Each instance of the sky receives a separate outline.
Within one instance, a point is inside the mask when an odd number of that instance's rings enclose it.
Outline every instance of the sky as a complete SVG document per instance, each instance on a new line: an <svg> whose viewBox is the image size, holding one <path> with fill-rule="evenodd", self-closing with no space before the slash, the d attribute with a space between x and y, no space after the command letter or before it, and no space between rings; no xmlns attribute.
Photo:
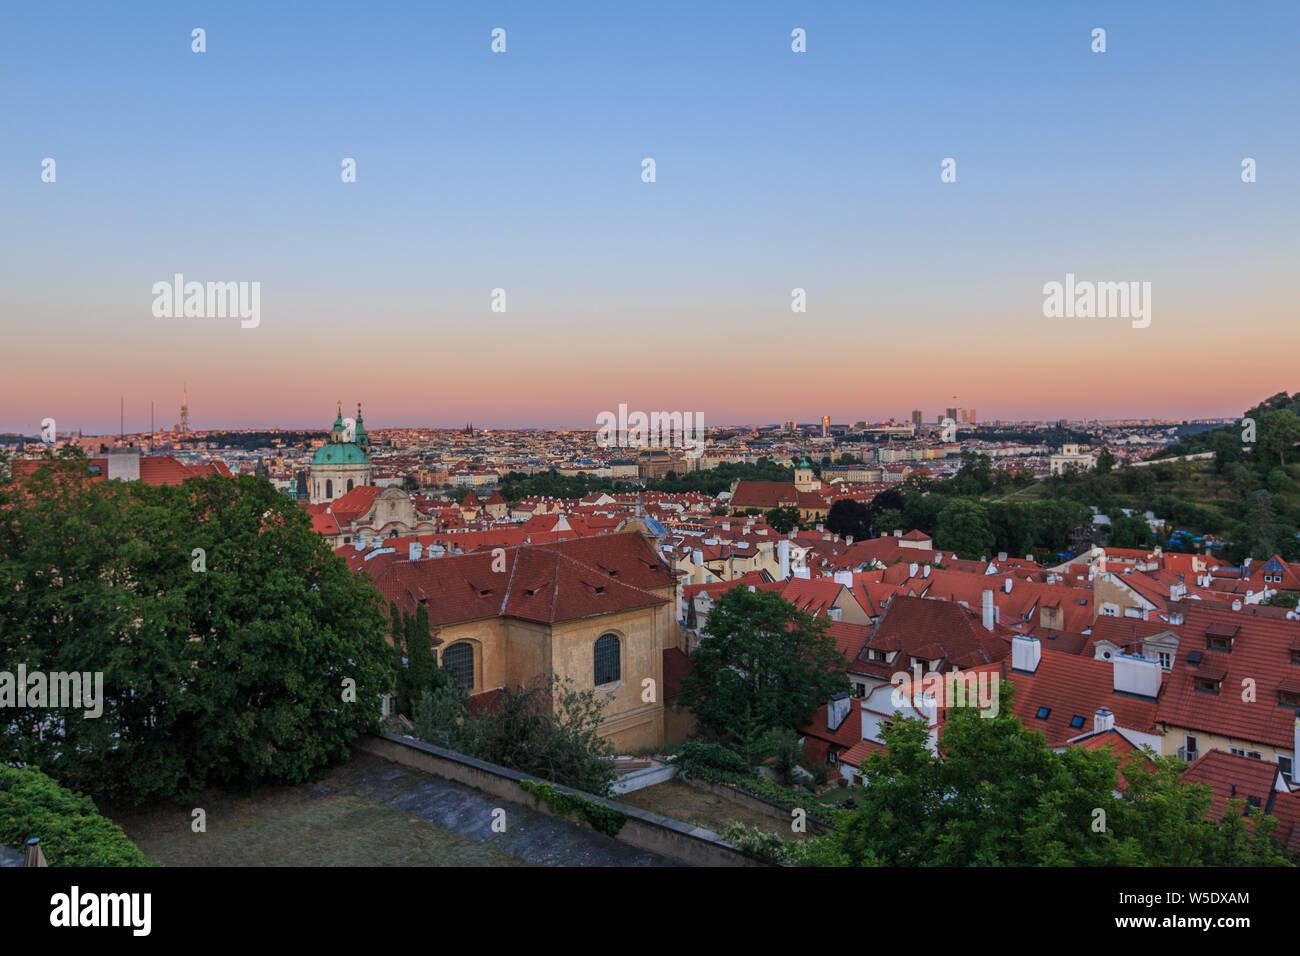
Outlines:
<svg viewBox="0 0 1300 956"><path fill-rule="evenodd" d="M34 434L48 415L63 429L116 433L121 399L129 431L173 424L186 382L193 427L328 427L337 403L364 404L369 425L589 426L603 409L700 411L708 424L877 420L972 406L985 419L1232 416L1297 382L1300 126L1297 3L600 3L311 3L5 4L0 18L0 430ZM1045 318L1043 286L1073 273L1079 280L1151 282L1150 326L1119 318ZM260 282L258 325L245 329L238 318L154 316L154 285L180 273L190 282ZM1243 158L1256 160L1256 182L1242 182ZM505 29L506 52L491 52L493 29ZM205 30L206 53L192 52L193 28ZM806 52L791 51L793 29L806 31ZM356 182L342 182L343 159L355 159ZM1105 29L1106 52L1092 52L1094 28ZM793 289L804 289L806 312L792 312ZM956 182L940 181L946 158L955 160ZM655 160L655 182L642 181L644 158ZM42 182L44 159L55 160L55 182ZM505 290L505 312L492 312L494 289Z"/></svg>

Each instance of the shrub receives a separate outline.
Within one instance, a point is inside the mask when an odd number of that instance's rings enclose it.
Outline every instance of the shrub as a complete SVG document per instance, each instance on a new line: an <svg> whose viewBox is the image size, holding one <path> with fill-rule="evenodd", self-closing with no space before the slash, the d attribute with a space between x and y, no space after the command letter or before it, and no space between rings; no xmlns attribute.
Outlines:
<svg viewBox="0 0 1300 956"><path fill-rule="evenodd" d="M544 803L557 817L575 814L594 829L611 837L616 836L628 819L627 814L578 795L556 790L551 784L539 781L525 780L520 783L521 788L533 795L536 804Z"/></svg>
<svg viewBox="0 0 1300 956"><path fill-rule="evenodd" d="M51 778L33 767L19 769L0 765L0 843L20 848L31 838L39 838L42 851L49 866L149 866L142 852L126 836L120 827L100 814L91 799L61 787Z"/></svg>

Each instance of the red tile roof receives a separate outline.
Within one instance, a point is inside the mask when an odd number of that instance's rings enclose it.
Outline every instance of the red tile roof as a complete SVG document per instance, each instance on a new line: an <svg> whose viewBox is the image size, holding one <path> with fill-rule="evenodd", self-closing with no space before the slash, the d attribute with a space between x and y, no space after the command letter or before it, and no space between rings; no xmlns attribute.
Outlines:
<svg viewBox="0 0 1300 956"><path fill-rule="evenodd" d="M1211 789L1212 804L1208 814L1217 819L1227 812L1229 800L1257 801L1261 812L1277 819L1280 824L1271 834L1295 853L1300 837L1296 824L1300 822L1300 793L1275 790L1280 767L1275 763L1231 754L1221 750L1211 750L1188 767L1180 779L1185 783L1205 785Z"/></svg>
<svg viewBox="0 0 1300 956"><path fill-rule="evenodd" d="M1185 602L1185 624L1173 628L1181 637L1172 671L1166 677L1158 714L1161 723L1291 750L1294 744L1295 708L1279 705L1278 693L1286 679L1300 674L1300 667L1291 663L1291 647L1300 637L1300 622L1198 606L1198 602ZM1207 634L1236 632L1229 653L1207 649ZM1196 690L1197 675L1223 681L1217 694ZM1200 665L1189 664L1189 654L1200 651ZM1253 700L1243 700L1245 687L1254 687Z"/></svg>
<svg viewBox="0 0 1300 956"><path fill-rule="evenodd" d="M1094 730L1096 712L1104 707L1114 714L1115 726L1144 733L1155 733L1157 717L1157 701L1114 692L1114 663L1043 648L1037 671L1032 675L1008 670L1006 678L1015 686L1013 712L1029 730L1042 730L1050 746L1059 746ZM1046 719L1037 716L1041 708L1048 708ZM1081 726L1071 727L1071 720L1082 718Z"/></svg>
<svg viewBox="0 0 1300 956"><path fill-rule="evenodd" d="M568 540L552 544L505 548L505 571L492 571L495 557L490 550L410 562L404 554L379 555L359 566L373 575L378 588L389 598L410 609L424 603L434 627L498 616L511 617L548 624L669 603L649 589L671 587L674 577L637 533Z"/></svg>
<svg viewBox="0 0 1300 956"><path fill-rule="evenodd" d="M971 614L956 604L913 597L899 596L894 598L886 612L873 628L871 635L851 667L852 672L888 679L896 671L907 670L912 656L922 656L919 651L932 645L941 652L941 662L936 670L947 670L954 666L963 670L1000 660L1011 653L1007 641L977 624ZM872 661L869 657L870 650L901 651L901 656L892 663Z"/></svg>

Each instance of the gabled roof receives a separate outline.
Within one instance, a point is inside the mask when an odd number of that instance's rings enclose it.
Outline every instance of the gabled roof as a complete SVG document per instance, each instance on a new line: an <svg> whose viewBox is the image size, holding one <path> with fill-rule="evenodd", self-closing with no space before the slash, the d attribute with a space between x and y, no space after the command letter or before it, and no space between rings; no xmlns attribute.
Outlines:
<svg viewBox="0 0 1300 956"><path fill-rule="evenodd" d="M1007 642L976 623L972 615L959 606L948 602L897 595L873 629L870 637L860 652L851 669L855 672L888 679L895 670L907 669L898 664L870 661L870 650L902 651L903 663L911 656L923 657L922 650L940 650L938 670L943 671L955 666L963 670L1000 660L1011 652Z"/></svg>
<svg viewBox="0 0 1300 956"><path fill-rule="evenodd" d="M1278 690L1285 690L1284 682L1300 676L1300 665L1291 664L1291 648L1300 638L1300 622L1271 616L1253 615L1201 606L1199 602L1184 602L1185 624L1173 628L1181 637L1172 671L1167 674L1159 708L1159 721L1168 725L1202 731L1291 750L1294 744L1295 708L1279 705ZM1230 652L1209 650L1207 634L1233 634ZM1196 678L1200 676L1222 681L1217 694L1196 690ZM1247 686L1253 688L1253 700L1242 700ZM1188 659L1195 653L1195 665Z"/></svg>
<svg viewBox="0 0 1300 956"><path fill-rule="evenodd" d="M341 524L351 524L368 514L374 506L374 500L386 490L377 486L361 485L352 489L328 504L328 510L334 514Z"/></svg>
<svg viewBox="0 0 1300 956"><path fill-rule="evenodd" d="M668 568L658 560L639 534L620 534L505 549L505 571L491 570L498 559L489 550L411 562L401 553L376 556L360 566L372 574L384 596L411 610L424 604L433 627L500 616L549 624L669 603L649 589L669 587L675 582Z"/></svg>
<svg viewBox="0 0 1300 956"><path fill-rule="evenodd" d="M1042 730L1050 746L1060 746L1094 729L1096 712L1104 707L1114 714L1115 726L1144 733L1154 733L1157 716L1157 701L1114 692L1114 663L1043 648L1036 673L1008 672L1006 679L1015 685L1013 712L1029 730ZM1076 727L1070 725L1077 717L1083 721ZM1043 717L1038 716L1043 709L1048 711Z"/></svg>
<svg viewBox="0 0 1300 956"><path fill-rule="evenodd" d="M1280 824L1271 835L1294 853L1300 846L1300 827L1300 794L1287 790L1276 790L1279 772L1277 763L1232 754L1216 749L1206 753L1189 766L1181 777L1183 783L1204 785L1210 788L1212 801L1208 815L1218 819L1227 812L1229 800L1237 799L1257 804L1263 814L1275 817Z"/></svg>
<svg viewBox="0 0 1300 956"><path fill-rule="evenodd" d="M742 480L738 482L729 503L732 508L756 508L768 510L785 505L797 504L799 492L793 482L752 481Z"/></svg>

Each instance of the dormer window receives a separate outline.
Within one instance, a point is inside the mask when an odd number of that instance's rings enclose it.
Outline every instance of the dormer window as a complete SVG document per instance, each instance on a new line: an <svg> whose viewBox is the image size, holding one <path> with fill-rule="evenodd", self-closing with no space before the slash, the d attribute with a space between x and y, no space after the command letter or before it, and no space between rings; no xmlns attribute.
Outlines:
<svg viewBox="0 0 1300 956"><path fill-rule="evenodd" d="M1216 624L1205 631L1207 649L1217 651L1230 652L1234 641L1239 631L1239 626Z"/></svg>
<svg viewBox="0 0 1300 956"><path fill-rule="evenodd" d="M1295 708L1300 709L1300 692L1293 690L1278 690L1278 700L1279 706Z"/></svg>
<svg viewBox="0 0 1300 956"><path fill-rule="evenodd" d="M1199 692L1217 695L1219 693L1220 679L1204 677L1196 677L1194 680L1194 689Z"/></svg>

